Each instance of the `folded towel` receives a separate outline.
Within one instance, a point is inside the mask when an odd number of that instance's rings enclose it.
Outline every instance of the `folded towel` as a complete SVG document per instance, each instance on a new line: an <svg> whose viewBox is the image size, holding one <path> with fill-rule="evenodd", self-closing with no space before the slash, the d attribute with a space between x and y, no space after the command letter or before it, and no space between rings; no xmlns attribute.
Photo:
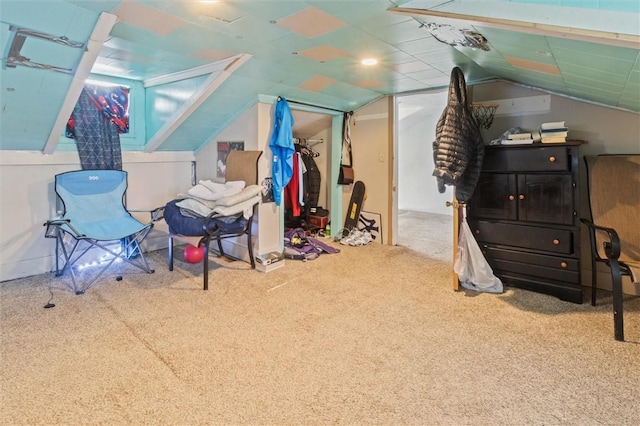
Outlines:
<svg viewBox="0 0 640 426"><path fill-rule="evenodd" d="M215 201L225 197L237 194L245 187L245 181L230 181L223 184L214 182L209 180L201 180L199 183L187 191L187 194L191 197L202 199L202 200Z"/></svg>
<svg viewBox="0 0 640 426"><path fill-rule="evenodd" d="M236 204L240 203L261 193L263 187L259 185L250 185L237 193L226 196L216 201L216 206L232 206Z"/></svg>
<svg viewBox="0 0 640 426"><path fill-rule="evenodd" d="M209 215L213 210L201 202L197 199L193 198L187 198L176 203L176 206L180 208L182 212L184 210L191 212L195 216L205 217Z"/></svg>
<svg viewBox="0 0 640 426"><path fill-rule="evenodd" d="M242 190L246 185L245 181L228 181L224 183L225 189L226 190Z"/></svg>
<svg viewBox="0 0 640 426"><path fill-rule="evenodd" d="M201 180L200 179L199 184L205 186L210 192L215 193L224 191L225 187L225 184L223 183L214 182L210 180Z"/></svg>
<svg viewBox="0 0 640 426"><path fill-rule="evenodd" d="M183 210L188 211L195 215L205 217L213 212L221 214L225 216L241 212L247 217L251 214L247 209L247 206L252 207L255 202L256 197L260 195L263 187L259 185L250 185L240 191L236 194L221 198L215 201L189 196L175 204ZM251 200L251 203L246 204L246 200Z"/></svg>
<svg viewBox="0 0 640 426"><path fill-rule="evenodd" d="M214 198L216 194L212 192L204 185L198 184L187 191L188 195L195 198L199 198L205 200L215 201Z"/></svg>
<svg viewBox="0 0 640 426"><path fill-rule="evenodd" d="M251 217L253 210L253 206L261 201L261 196L257 195L242 202L229 206L217 206L213 211L217 214L224 216L231 216L240 213L242 213L245 219Z"/></svg>

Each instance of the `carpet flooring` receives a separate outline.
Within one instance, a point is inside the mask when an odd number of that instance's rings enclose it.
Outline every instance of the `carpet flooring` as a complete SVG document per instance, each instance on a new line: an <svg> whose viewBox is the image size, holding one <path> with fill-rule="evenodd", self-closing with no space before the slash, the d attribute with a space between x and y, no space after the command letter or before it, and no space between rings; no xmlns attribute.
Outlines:
<svg viewBox="0 0 640 426"><path fill-rule="evenodd" d="M156 273L146 274L124 265L106 275L82 296L68 290L69 279L48 274L0 283L0 424L9 425L443 425L640 425L640 298L625 298L626 343L614 341L610 294L602 293L597 307L562 302L556 298L509 287L499 295L451 290L451 263L403 247L372 244L361 247L340 246L341 252L306 262L287 260L283 267L265 274L250 269L246 263L212 258L209 291L202 291L201 266L177 260L173 273L166 269L166 250L148 254ZM57 306L49 309L42 308L49 300Z"/></svg>

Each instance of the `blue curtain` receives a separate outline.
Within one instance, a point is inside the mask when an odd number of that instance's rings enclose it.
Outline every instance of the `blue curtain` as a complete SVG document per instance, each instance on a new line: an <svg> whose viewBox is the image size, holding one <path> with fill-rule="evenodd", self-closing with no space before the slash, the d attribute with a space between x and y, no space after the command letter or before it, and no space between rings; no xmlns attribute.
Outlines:
<svg viewBox="0 0 640 426"><path fill-rule="evenodd" d="M96 102L89 90L84 87L71 116L73 123L73 133L78 149L82 170L106 169L115 170L122 170L122 162L120 141L118 127L103 111Z"/></svg>

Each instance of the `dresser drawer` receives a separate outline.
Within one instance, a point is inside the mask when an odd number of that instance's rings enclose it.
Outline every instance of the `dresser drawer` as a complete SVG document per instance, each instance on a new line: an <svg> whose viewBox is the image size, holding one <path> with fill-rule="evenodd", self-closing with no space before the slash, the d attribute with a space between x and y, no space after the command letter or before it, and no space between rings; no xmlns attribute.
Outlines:
<svg viewBox="0 0 640 426"><path fill-rule="evenodd" d="M571 255L575 254L574 245L574 238L573 231L569 229L561 229L545 227L523 225L475 220L469 220L469 224L476 239L479 243L486 243L518 247L527 250L534 250Z"/></svg>
<svg viewBox="0 0 640 426"><path fill-rule="evenodd" d="M576 272L579 271L579 259L560 255L548 255L500 248L485 244L481 244L482 253L486 256L495 259L525 263L550 268L555 268L561 270Z"/></svg>
<svg viewBox="0 0 640 426"><path fill-rule="evenodd" d="M522 172L555 171L570 171L571 169L569 148L564 146L537 147L522 147L518 146L511 149L486 149L482 168L483 172L509 172L513 173Z"/></svg>
<svg viewBox="0 0 640 426"><path fill-rule="evenodd" d="M486 245L481 248L493 270L498 271L510 272L543 278L575 284L580 284L579 260L561 256L555 256L523 252L492 247Z"/></svg>
<svg viewBox="0 0 640 426"><path fill-rule="evenodd" d="M583 303L583 290L581 284L571 284L566 282L558 281L551 279L537 277L505 271L505 272L495 271L496 275L500 278L505 285L521 288L546 294L552 295L566 301L579 304Z"/></svg>

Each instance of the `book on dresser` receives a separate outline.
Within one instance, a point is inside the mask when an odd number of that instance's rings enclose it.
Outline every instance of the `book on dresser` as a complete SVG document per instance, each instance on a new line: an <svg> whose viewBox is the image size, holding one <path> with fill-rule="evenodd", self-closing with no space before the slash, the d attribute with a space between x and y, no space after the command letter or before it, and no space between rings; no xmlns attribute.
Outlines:
<svg viewBox="0 0 640 426"><path fill-rule="evenodd" d="M531 144L534 142L533 137L531 132L522 132L518 133L514 133L508 134L506 139L502 139L501 144L504 145L520 145Z"/></svg>
<svg viewBox="0 0 640 426"><path fill-rule="evenodd" d="M544 136L544 134L541 138L541 142L544 143L565 143L567 140L566 136Z"/></svg>
<svg viewBox="0 0 640 426"><path fill-rule="evenodd" d="M565 121L557 121L555 122L545 122L540 125L540 127L541 131L545 131L557 129L566 129Z"/></svg>
<svg viewBox="0 0 640 426"><path fill-rule="evenodd" d="M566 126L564 121L560 121L556 122L550 122L542 123L540 127L540 135L542 143L564 143L567 141L568 133L568 129Z"/></svg>
<svg viewBox="0 0 640 426"><path fill-rule="evenodd" d="M521 133L513 133L508 135L507 138L511 140L522 139L531 139L532 137L532 133L528 132L525 132Z"/></svg>

